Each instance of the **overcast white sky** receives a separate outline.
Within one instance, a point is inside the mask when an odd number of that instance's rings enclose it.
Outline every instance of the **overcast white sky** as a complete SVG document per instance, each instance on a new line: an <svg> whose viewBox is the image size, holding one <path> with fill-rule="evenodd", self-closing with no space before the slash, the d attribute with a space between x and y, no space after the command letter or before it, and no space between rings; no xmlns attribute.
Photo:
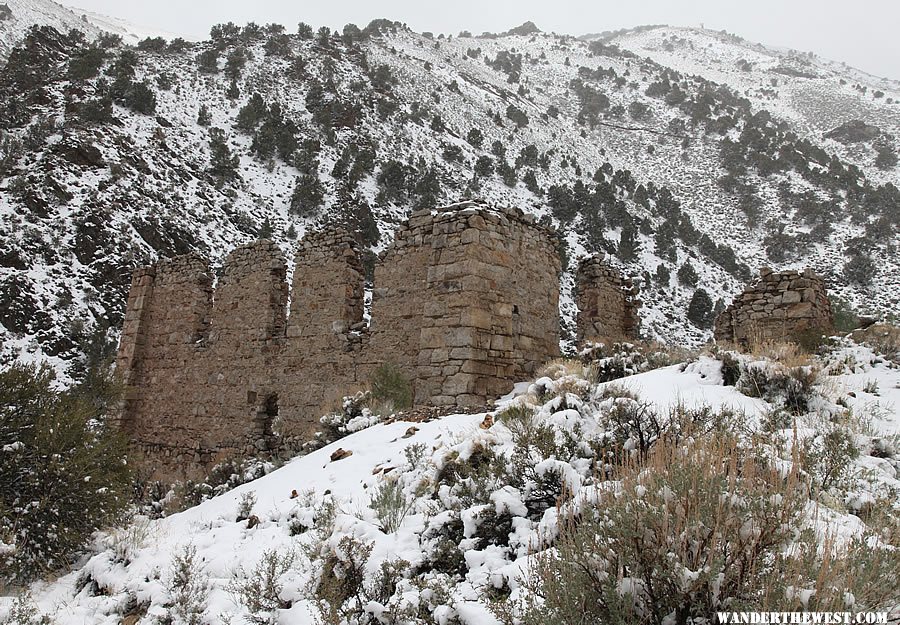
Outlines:
<svg viewBox="0 0 900 625"><path fill-rule="evenodd" d="M706 0L599 0L591 1L559 0L438 0L342 1L310 0L69 0L67 4L125 19L136 24L204 39L212 24L231 21L241 24L251 21L259 23L277 22L289 27L302 20L316 27L327 25L337 29L350 22L363 26L372 19L382 17L405 22L416 31L455 33L463 29L475 32L504 30L531 19L543 30L576 35L652 23L696 26L702 23L708 28L724 29L756 42L814 52L880 76L900 79L900 0Z"/></svg>

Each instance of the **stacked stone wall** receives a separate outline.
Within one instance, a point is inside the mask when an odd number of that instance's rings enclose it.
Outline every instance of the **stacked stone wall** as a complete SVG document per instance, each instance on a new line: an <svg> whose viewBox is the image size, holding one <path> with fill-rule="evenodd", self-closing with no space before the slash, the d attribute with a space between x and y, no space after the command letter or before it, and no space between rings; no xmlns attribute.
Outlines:
<svg viewBox="0 0 900 625"><path fill-rule="evenodd" d="M830 332L833 328L832 312L824 281L811 270L775 272L768 268L763 268L760 273L760 279L741 294L723 311L716 317L714 334L717 342L746 346L767 341L796 341L811 331Z"/></svg>
<svg viewBox="0 0 900 625"><path fill-rule="evenodd" d="M535 366L558 354L559 331L558 316L558 283L559 261L553 233L535 224L532 218L515 209L486 212L475 206L462 205L430 216L419 215L416 228L420 229L423 243L431 245L432 251L425 278L425 288L430 297L424 307L417 359L415 397L419 404L472 406L508 391L511 382L532 373Z"/></svg>
<svg viewBox="0 0 900 625"><path fill-rule="evenodd" d="M202 448L202 441L196 436L195 415L201 415L205 407L202 390L205 385L202 370L195 366L209 328L213 278L207 262L197 255L187 255L159 262L155 267L139 269L134 274L126 315L128 328L121 338L117 366L126 384L124 405L121 415L122 427L138 449L163 467L179 464L185 459L200 461L211 458L211 450ZM195 393L181 394L174 389L195 388Z"/></svg>
<svg viewBox="0 0 900 625"><path fill-rule="evenodd" d="M576 303L578 310L576 319L577 339L579 343L601 339L637 339L639 335L639 288L631 279L626 277L606 263L603 255L595 255L583 259L579 264L576 274Z"/></svg>
<svg viewBox="0 0 900 625"><path fill-rule="evenodd" d="M292 289L288 291L284 258L275 244L264 240L237 249L225 259L223 275L214 292L208 263L195 256L181 257L135 271L117 363L128 390L121 417L123 428L163 478L189 475L229 456L264 452L278 442L274 430L307 440L318 427L318 417L337 406L341 396L365 385L375 368L388 361L399 366L411 380L416 405L480 405L505 392L543 362L558 355L558 257L553 233L519 211L470 203L413 214L376 264L371 325L363 321L363 272L356 243L345 231L333 230L306 236L298 247Z"/></svg>

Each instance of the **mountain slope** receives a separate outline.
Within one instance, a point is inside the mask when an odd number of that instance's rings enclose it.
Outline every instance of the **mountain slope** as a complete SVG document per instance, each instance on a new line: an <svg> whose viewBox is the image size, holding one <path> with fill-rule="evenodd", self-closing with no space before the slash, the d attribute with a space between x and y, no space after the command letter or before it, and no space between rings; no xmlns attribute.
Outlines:
<svg viewBox="0 0 900 625"><path fill-rule="evenodd" d="M137 26L124 20L64 5L48 0L5 0L0 5L6 8L0 8L0 61L5 60L14 47L22 41L33 25L49 26L65 34L73 29L82 31L88 40L94 40L102 33L120 36L125 44L134 45L145 38L162 36L168 39L179 35L159 30Z"/></svg>
<svg viewBox="0 0 900 625"><path fill-rule="evenodd" d="M2 4L6 6L8 10L0 10L0 61L5 60L14 47L20 43L32 26L36 24L50 26L61 32L67 32L72 29L78 29L82 31L90 38L96 37L101 31L95 26L77 15L71 10L50 0L5 0Z"/></svg>
<svg viewBox="0 0 900 625"><path fill-rule="evenodd" d="M372 426L292 461L268 475L180 513L158 520L137 519L134 525L99 538L93 554L57 581L32 587L38 610L60 625L117 622L124 615L141 624L195 616L198 622L316 623L330 609L334 622L498 624L503 605L515 612L535 588L526 581L575 518L584 522L592 505L606 492L629 496L628 485L617 475L601 477L615 450L635 458L653 438L651 414L665 422L677 409L696 418L698 428L678 443L686 449L710 433L717 415L733 420L731 435L765 441L755 462L778 465L795 495L823 478L810 459L825 435L837 431L850 436L860 455L834 475L842 484L801 505L797 529L777 550L788 552L805 541L840 548L866 534L873 548L888 539L871 534L881 511L891 517L897 505L896 450L889 441L900 428L898 370L863 346L846 343L827 358L828 382L808 389L816 412L794 415L794 426L769 431L784 398L750 398L722 382L723 362L707 357L597 385L580 376L593 374L570 363L548 368L546 377L520 385L491 415L456 415L425 423L397 422ZM752 493L732 483L726 493L708 492L689 479L687 485L722 506L726 494L739 504L741 536L754 535ZM871 609L869 588L839 588L840 608ZM762 381L780 369L775 362L748 359L740 367ZM876 415L858 432L833 401L846 402L854 414ZM647 515L654 495L649 486L637 494L630 515ZM707 540L691 543L692 533L673 521L673 533L705 555ZM817 583L809 558L802 568L822 602L828 588ZM676 576L680 562L673 546L660 577ZM712 597L726 610L734 589L725 583ZM682 476L657 467L655 475L676 489ZM728 529L717 525L715 550L727 550ZM626 576L638 567L623 553L617 561ZM641 421L627 423L620 418L630 409L640 409ZM702 611L708 595L699 591L691 605ZM802 457L802 485L789 481ZM805 585L787 591L788 599L807 590ZM791 451L790 443L803 446L802 456ZM597 552L592 567L609 555ZM758 608L750 594L738 596ZM768 485L776 493L783 479ZM678 441L677 427L668 433Z"/></svg>
<svg viewBox="0 0 900 625"><path fill-rule="evenodd" d="M687 307L699 288L711 294L718 308L761 266L811 266L826 276L832 290L873 315L896 311L900 291L896 257L900 170L889 157L896 149L897 90L872 101L873 118L853 124L861 109L835 96L833 120L819 129L797 102L754 92L768 75L761 70L742 83L722 69L718 74L691 56L712 36L704 32L646 29L621 44L664 50L676 35L686 42L682 53L663 59L675 69L614 45L530 32L530 34L436 39L378 20L364 29L289 33L278 27L217 25L211 41L174 47L96 48L46 29L33 34L0 74L6 157L0 158L0 308L5 357L53 357L62 371L116 337L131 267L157 256L198 251L218 261L233 247L261 235L275 239L290 254L296 238L318 223L340 222L357 231L366 246L376 253L386 246L397 222L413 208L450 203L466 196L511 204L558 224L566 241L561 310L567 331L571 331L573 261L584 252L601 251L642 282L644 333L660 340L696 344L708 338L708 316L689 321ZM847 91L833 72L821 80L777 74L783 93L802 93L809 85L834 84L820 99L827 105L835 93ZM751 45L717 37L717 58L748 57ZM733 89L686 71L703 70L734 83ZM875 166L876 147L887 159Z"/></svg>

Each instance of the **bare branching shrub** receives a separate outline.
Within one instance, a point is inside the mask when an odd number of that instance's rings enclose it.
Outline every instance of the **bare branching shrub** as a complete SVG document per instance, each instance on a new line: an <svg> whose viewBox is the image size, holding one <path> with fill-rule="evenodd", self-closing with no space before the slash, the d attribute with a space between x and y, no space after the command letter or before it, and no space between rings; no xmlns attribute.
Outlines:
<svg viewBox="0 0 900 625"><path fill-rule="evenodd" d="M205 623L204 614L207 604L210 589L208 576L201 565L197 560L196 549L193 545L187 545L173 557L170 577L168 581L169 600L166 605L168 618L162 621L167 624L178 625L201 625Z"/></svg>
<svg viewBox="0 0 900 625"><path fill-rule="evenodd" d="M859 456L859 451L854 441L853 434L846 428L836 424L823 429L814 436L804 440L801 445L801 453L800 457L803 468L811 477L815 490L827 491L833 487L840 487L845 486L850 474L853 463Z"/></svg>
<svg viewBox="0 0 900 625"><path fill-rule="evenodd" d="M274 625L277 619L277 610L291 608L291 602L281 598L283 587L282 577L291 570L296 559L296 554L292 551L281 553L275 550L265 551L253 570L248 573L241 568L235 572L228 589L248 611L247 619L254 625Z"/></svg>
<svg viewBox="0 0 900 625"><path fill-rule="evenodd" d="M24 594L16 597L9 606L7 611L4 615L0 616L0 625L48 625L52 622L50 618L40 612L30 595Z"/></svg>

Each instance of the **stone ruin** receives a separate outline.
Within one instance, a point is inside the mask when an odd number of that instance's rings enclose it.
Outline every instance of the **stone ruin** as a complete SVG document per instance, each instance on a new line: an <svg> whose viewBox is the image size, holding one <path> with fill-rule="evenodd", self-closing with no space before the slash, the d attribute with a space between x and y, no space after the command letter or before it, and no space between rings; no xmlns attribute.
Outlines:
<svg viewBox="0 0 900 625"><path fill-rule="evenodd" d="M576 321L578 343L614 338L634 340L639 337L639 310L641 303L638 298L639 288L630 278L626 278L606 263L602 255L595 255L583 259L578 266L576 274L576 290L575 299L578 310Z"/></svg>
<svg viewBox="0 0 900 625"><path fill-rule="evenodd" d="M118 419L132 445L162 479L194 475L229 457L262 454L288 440L308 441L319 427L318 417L339 407L342 397L364 387L379 364L392 363L410 380L415 406L478 407L510 391L514 382L527 378L544 362L559 355L559 259L555 232L516 209L500 209L469 202L433 211L414 212L376 262L370 319L364 317L364 271L355 239L336 229L305 236L296 253L292 289L287 288L287 263L276 244L263 240L236 249L225 258L223 273L216 286L207 260L193 254L162 261L134 272L116 364L127 390ZM636 333L636 304L629 284L598 261L581 264L578 302L586 302L578 336Z"/></svg>
<svg viewBox="0 0 900 625"><path fill-rule="evenodd" d="M768 267L760 270L760 280L735 298L733 302L716 317L714 335L716 342L737 344L744 347L766 341L787 341L796 340L811 331L827 333L833 329L832 312L824 281L809 269L802 272L792 271L775 272Z"/></svg>

